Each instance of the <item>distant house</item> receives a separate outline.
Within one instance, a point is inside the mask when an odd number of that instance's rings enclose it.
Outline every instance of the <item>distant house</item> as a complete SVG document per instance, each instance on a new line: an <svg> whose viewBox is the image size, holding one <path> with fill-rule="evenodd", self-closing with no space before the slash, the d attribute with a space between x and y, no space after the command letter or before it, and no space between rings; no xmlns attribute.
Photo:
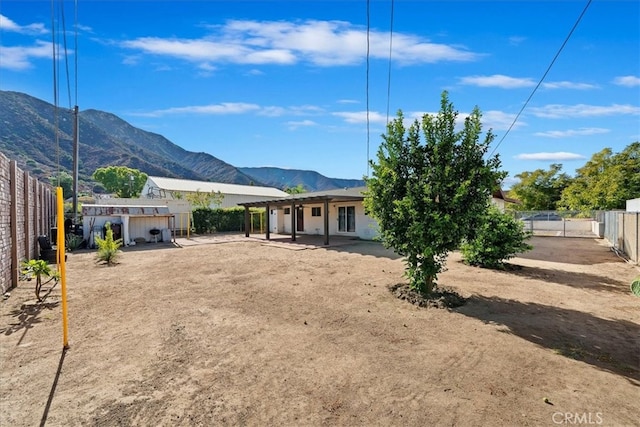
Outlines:
<svg viewBox="0 0 640 427"><path fill-rule="evenodd" d="M272 187L253 186L180 179L149 176L143 187L140 197L152 199L185 199L187 194L199 192L209 193L214 192L219 192L223 194L224 198L221 205L211 207L236 207L238 204L271 198L278 198L287 197L288 193Z"/></svg>
<svg viewBox="0 0 640 427"><path fill-rule="evenodd" d="M507 197L502 189L498 189L493 192L491 200L492 204L496 205L504 213L506 206L507 203L518 204L522 203L518 200Z"/></svg>

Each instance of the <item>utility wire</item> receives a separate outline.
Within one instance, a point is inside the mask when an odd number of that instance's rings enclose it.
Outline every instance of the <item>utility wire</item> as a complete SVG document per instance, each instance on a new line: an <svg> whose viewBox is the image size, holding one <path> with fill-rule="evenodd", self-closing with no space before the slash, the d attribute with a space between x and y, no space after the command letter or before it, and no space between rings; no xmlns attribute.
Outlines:
<svg viewBox="0 0 640 427"><path fill-rule="evenodd" d="M78 0L75 0L74 21L75 32L74 41L74 79L75 101L74 105L77 106L78 104Z"/></svg>
<svg viewBox="0 0 640 427"><path fill-rule="evenodd" d="M593 0L589 0L567 36L559 49L552 60L542 77L537 84L527 99L509 127L506 132L495 147L490 154L491 157L493 155L509 133L528 104L544 80L567 43L583 17Z"/></svg>
<svg viewBox="0 0 640 427"><path fill-rule="evenodd" d="M369 166L370 158L369 150L370 138L370 124L369 101L369 79L370 63L369 65L370 57L370 0L367 0L366 7L367 30L366 37L366 128L367 136L366 134L367 153L366 162L367 166L366 171L366 176L369 176Z"/></svg>
<svg viewBox="0 0 640 427"><path fill-rule="evenodd" d="M53 83L54 117L54 139L56 147L57 171L57 186L60 186L60 153L58 129L59 128L58 115L58 87L57 64L56 41L55 8L55 0L51 0L51 18L52 48L53 70Z"/></svg>
<svg viewBox="0 0 640 427"><path fill-rule="evenodd" d="M391 0L390 34L389 43L389 60L388 75L387 96L387 100L386 123L388 124L389 121L390 107L391 79L392 61L393 32L394 16L394 0Z"/></svg>
<svg viewBox="0 0 640 427"><path fill-rule="evenodd" d="M67 39L66 32L66 25L64 9L64 1L60 1L60 11L62 30L62 34L64 51L65 67L65 71L67 86L69 108L73 107L72 106L71 101L71 92L70 75L68 57Z"/></svg>

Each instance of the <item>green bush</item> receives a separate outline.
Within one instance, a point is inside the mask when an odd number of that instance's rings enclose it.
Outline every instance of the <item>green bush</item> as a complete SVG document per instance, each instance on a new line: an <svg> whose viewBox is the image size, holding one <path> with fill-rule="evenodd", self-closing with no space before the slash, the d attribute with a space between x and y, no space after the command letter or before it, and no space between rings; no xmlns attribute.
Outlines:
<svg viewBox="0 0 640 427"><path fill-rule="evenodd" d="M79 248L83 241L83 237L72 233L68 233L66 236L66 240L65 245L66 249L70 251L70 252L75 250Z"/></svg>
<svg viewBox="0 0 640 427"><path fill-rule="evenodd" d="M219 208L215 209L207 208L199 208L193 210L193 223L196 233L201 234L216 232L237 232L244 231L244 220L245 208ZM260 224L260 215L252 215L253 227L259 230ZM258 209L250 209L250 212L256 213L257 212L264 213L264 210Z"/></svg>
<svg viewBox="0 0 640 427"><path fill-rule="evenodd" d="M505 260L512 258L518 253L531 250L532 246L525 242L530 238L531 233L524 230L522 222L515 219L510 215L503 213L495 206L491 206L487 211L481 225L476 231L474 238L464 242L461 247L462 257L467 264L489 268L503 268Z"/></svg>
<svg viewBox="0 0 640 427"><path fill-rule="evenodd" d="M120 248L122 245L122 239L113 240L113 232L110 223L105 223L106 235L104 239L98 236L95 237L95 241L98 247L97 260L104 262L108 265L112 265L116 263L117 256L121 253Z"/></svg>
<svg viewBox="0 0 640 427"><path fill-rule="evenodd" d="M631 292L635 295L639 297L640 297L640 276L638 276L632 281L631 286Z"/></svg>
<svg viewBox="0 0 640 427"><path fill-rule="evenodd" d="M35 294L38 302L42 301L40 294L42 286L54 280L54 286L58 283L60 276L59 272L52 269L48 263L44 260L39 260L31 259L33 260L23 261L21 265L22 267L22 273L28 281L35 276L36 280ZM44 282L42 281L45 276L50 278Z"/></svg>

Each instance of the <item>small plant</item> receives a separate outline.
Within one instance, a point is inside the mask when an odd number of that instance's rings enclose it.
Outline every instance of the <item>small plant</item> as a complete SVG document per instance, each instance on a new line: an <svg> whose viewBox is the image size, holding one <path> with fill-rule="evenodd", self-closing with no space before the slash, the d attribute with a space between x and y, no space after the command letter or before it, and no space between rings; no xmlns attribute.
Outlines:
<svg viewBox="0 0 640 427"><path fill-rule="evenodd" d="M105 223L106 234L104 239L97 236L95 237L95 241L98 247L97 260L104 262L108 265L112 265L116 263L117 256L121 253L120 248L122 245L122 239L113 240L113 232L110 223Z"/></svg>
<svg viewBox="0 0 640 427"><path fill-rule="evenodd" d="M631 287L630 285L631 291L632 293L637 296L640 297L640 276L637 276L631 283Z"/></svg>
<svg viewBox="0 0 640 427"><path fill-rule="evenodd" d="M83 241L83 237L75 234L70 233L66 235L65 244L66 249L70 251L73 251L79 248L80 244L81 245Z"/></svg>
<svg viewBox="0 0 640 427"><path fill-rule="evenodd" d="M44 260L34 260L22 261L22 274L30 281L34 276L36 280L35 294L38 302L42 301L40 293L42 286L54 280L54 287L59 280L60 276L58 271L52 269L48 263ZM50 278L43 283L43 278L48 277Z"/></svg>
<svg viewBox="0 0 640 427"><path fill-rule="evenodd" d="M531 250L532 246L525 242L532 234L523 230L523 223L515 219L510 215L502 213L497 207L491 206L485 215L483 222L477 230L474 238L465 242L461 246L461 250L464 260L467 264L489 268L503 268L505 260L512 258L518 253Z"/></svg>

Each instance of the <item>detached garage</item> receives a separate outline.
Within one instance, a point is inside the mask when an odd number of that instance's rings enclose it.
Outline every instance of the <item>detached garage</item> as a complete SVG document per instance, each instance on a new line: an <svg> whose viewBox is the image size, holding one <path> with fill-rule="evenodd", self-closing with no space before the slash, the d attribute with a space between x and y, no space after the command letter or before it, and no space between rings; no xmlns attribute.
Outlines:
<svg viewBox="0 0 640 427"><path fill-rule="evenodd" d="M90 248L95 246L95 234L104 237L104 227L107 222L111 223L115 239L122 238L125 246L137 243L151 242L172 241L173 237L172 231L175 226L175 215L169 212L168 206L143 206L121 205L83 205L82 209L83 221L83 237Z"/></svg>

